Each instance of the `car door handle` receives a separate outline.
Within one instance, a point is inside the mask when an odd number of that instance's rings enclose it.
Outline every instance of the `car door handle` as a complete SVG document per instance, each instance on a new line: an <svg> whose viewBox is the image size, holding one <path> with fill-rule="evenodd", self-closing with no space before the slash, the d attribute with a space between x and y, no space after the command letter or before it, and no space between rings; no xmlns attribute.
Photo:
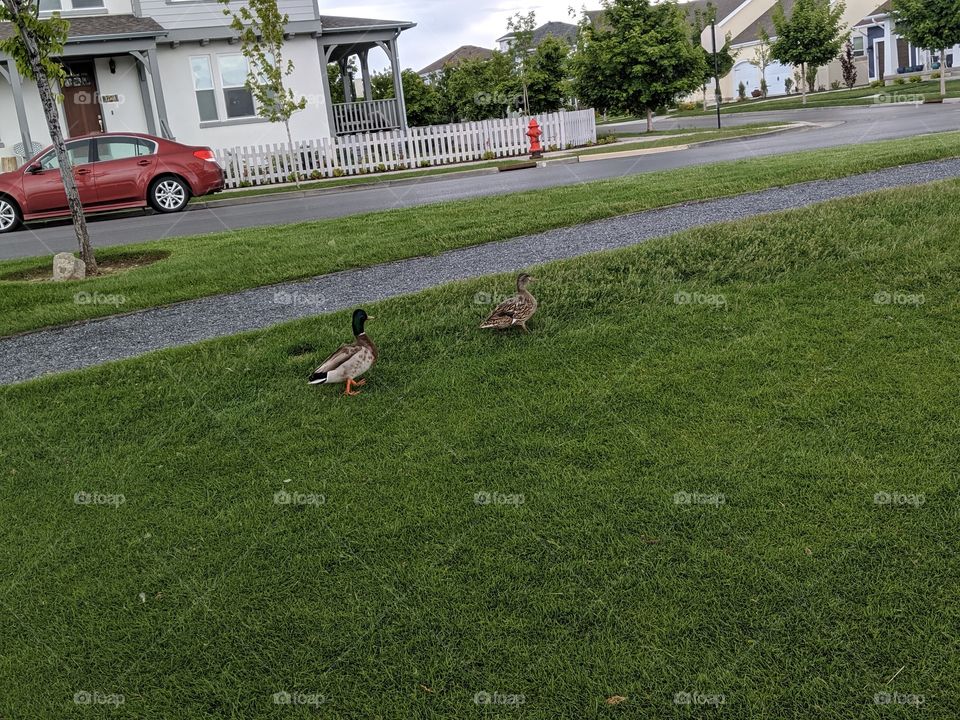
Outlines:
<svg viewBox="0 0 960 720"><path fill-rule="evenodd" d="M91 173L90 169L84 168L76 169L75 167L75 171L74 171L76 175L86 175Z"/></svg>
<svg viewBox="0 0 960 720"><path fill-rule="evenodd" d="M147 166L151 164L151 160L143 159L145 160L139 160L137 164L141 166Z"/></svg>

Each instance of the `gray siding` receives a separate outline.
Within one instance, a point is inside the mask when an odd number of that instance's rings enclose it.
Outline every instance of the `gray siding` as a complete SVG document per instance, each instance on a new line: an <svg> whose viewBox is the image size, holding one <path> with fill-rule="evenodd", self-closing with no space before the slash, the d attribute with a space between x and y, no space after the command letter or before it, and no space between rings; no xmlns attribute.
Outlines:
<svg viewBox="0 0 960 720"><path fill-rule="evenodd" d="M174 2L167 0L140 0L139 5L142 16L151 17L167 29L179 29L218 26L224 26L229 23L222 13L222 6L215 0L188 0L181 2ZM315 0L279 0L280 10L288 14L291 22L316 19Z"/></svg>

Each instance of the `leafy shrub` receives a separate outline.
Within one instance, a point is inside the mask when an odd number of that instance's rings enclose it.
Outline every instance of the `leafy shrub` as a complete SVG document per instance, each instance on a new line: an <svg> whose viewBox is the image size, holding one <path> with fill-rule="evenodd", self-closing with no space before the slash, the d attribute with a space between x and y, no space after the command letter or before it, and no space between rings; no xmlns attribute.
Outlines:
<svg viewBox="0 0 960 720"><path fill-rule="evenodd" d="M923 79L919 76L912 76L908 79L910 83L920 83Z"/></svg>
<svg viewBox="0 0 960 720"><path fill-rule="evenodd" d="M387 166L383 163L379 163L381 164L376 165L374 171L382 173L387 171Z"/></svg>
<svg viewBox="0 0 960 720"><path fill-rule="evenodd" d="M347 174L346 173L342 168L338 167L336 167L333 171L333 176L336 177L342 177Z"/></svg>
<svg viewBox="0 0 960 720"><path fill-rule="evenodd" d="M248 180L242 180L239 184L240 189L241 188L245 188L252 187L252 183Z"/></svg>
<svg viewBox="0 0 960 720"><path fill-rule="evenodd" d="M318 180L322 179L322 174L317 170L315 170L310 173L309 179L314 180Z"/></svg>
<svg viewBox="0 0 960 720"><path fill-rule="evenodd" d="M875 80L870 83L870 87L873 88L877 88L884 87L886 83L882 80Z"/></svg>
<svg viewBox="0 0 960 720"><path fill-rule="evenodd" d="M678 109L681 111L689 111L697 109L700 103L694 102L682 102L678 104Z"/></svg>
<svg viewBox="0 0 960 720"><path fill-rule="evenodd" d="M940 79L941 75L940 71L936 71L932 73L931 72L930 78L933 79Z"/></svg>
<svg viewBox="0 0 960 720"><path fill-rule="evenodd" d="M793 79L788 77L784 80L785 94L790 95L793 85Z"/></svg>
<svg viewBox="0 0 960 720"><path fill-rule="evenodd" d="M496 153L488 150L488 151L484 152L482 156L482 160L488 161L496 159Z"/></svg>
<svg viewBox="0 0 960 720"><path fill-rule="evenodd" d="M838 80L836 80L831 82L830 86L831 90L839 90L841 87L841 82Z"/></svg>
<svg viewBox="0 0 960 720"><path fill-rule="evenodd" d="M904 85L906 84L906 80L902 77L897 77L894 81L895 86L896 85Z"/></svg>
<svg viewBox="0 0 960 720"><path fill-rule="evenodd" d="M738 86L738 101L746 100L746 88L745 83L741 81Z"/></svg>
<svg viewBox="0 0 960 720"><path fill-rule="evenodd" d="M430 167L431 164L429 160L422 160L418 163L420 168L425 168Z"/></svg>

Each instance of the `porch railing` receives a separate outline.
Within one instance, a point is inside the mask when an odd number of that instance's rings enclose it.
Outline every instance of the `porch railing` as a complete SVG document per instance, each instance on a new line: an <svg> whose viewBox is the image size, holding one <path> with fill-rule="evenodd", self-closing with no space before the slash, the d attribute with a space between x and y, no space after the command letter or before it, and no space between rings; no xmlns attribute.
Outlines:
<svg viewBox="0 0 960 720"><path fill-rule="evenodd" d="M335 134L340 135L394 129L402 127L399 101L393 97L389 99L334 104L333 109L335 125Z"/></svg>

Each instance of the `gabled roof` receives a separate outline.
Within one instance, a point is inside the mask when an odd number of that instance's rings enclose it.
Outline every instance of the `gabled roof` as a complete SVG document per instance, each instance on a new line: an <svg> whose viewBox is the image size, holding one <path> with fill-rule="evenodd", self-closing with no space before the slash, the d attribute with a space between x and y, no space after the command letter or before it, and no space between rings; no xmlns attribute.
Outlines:
<svg viewBox="0 0 960 720"><path fill-rule="evenodd" d="M758 33L761 26L765 28L772 37L775 33L772 19L776 8L779 5L775 4L759 18L746 28L732 40L732 45L744 44L758 41ZM795 0L781 0L784 11L789 17L794 5Z"/></svg>
<svg viewBox="0 0 960 720"><path fill-rule="evenodd" d="M489 49L477 46L469 45L464 45L447 54L443 57L421 69L417 74L426 75L442 70L446 66L451 65L456 65L467 60L486 60L493 56L493 51Z"/></svg>
<svg viewBox="0 0 960 720"><path fill-rule="evenodd" d="M888 15L892 10L892 4L891 0L888 0L870 13L862 20L855 25L855 27L861 27L874 24L867 18Z"/></svg>
<svg viewBox="0 0 960 720"><path fill-rule="evenodd" d="M533 34L532 46L537 47L542 41L548 37L555 37L571 44L576 42L578 30L578 26L574 24L562 22L553 21L544 24L534 29ZM497 43L514 38L514 33L510 32L497 39Z"/></svg>
<svg viewBox="0 0 960 720"><path fill-rule="evenodd" d="M165 35L167 31L153 19L149 17L140 17L130 14L121 15L104 15L69 18L68 42L73 41L91 41L99 39L106 39L132 37L155 37ZM0 23L0 39L5 39L13 36L13 29L11 23Z"/></svg>
<svg viewBox="0 0 960 720"><path fill-rule="evenodd" d="M718 24L724 19L733 13L739 6L743 4L743 0L690 0L692 1L680 3L680 7L686 10L688 18L692 23L695 19L697 9L698 10L705 13L708 5L712 5L716 10L716 19Z"/></svg>

